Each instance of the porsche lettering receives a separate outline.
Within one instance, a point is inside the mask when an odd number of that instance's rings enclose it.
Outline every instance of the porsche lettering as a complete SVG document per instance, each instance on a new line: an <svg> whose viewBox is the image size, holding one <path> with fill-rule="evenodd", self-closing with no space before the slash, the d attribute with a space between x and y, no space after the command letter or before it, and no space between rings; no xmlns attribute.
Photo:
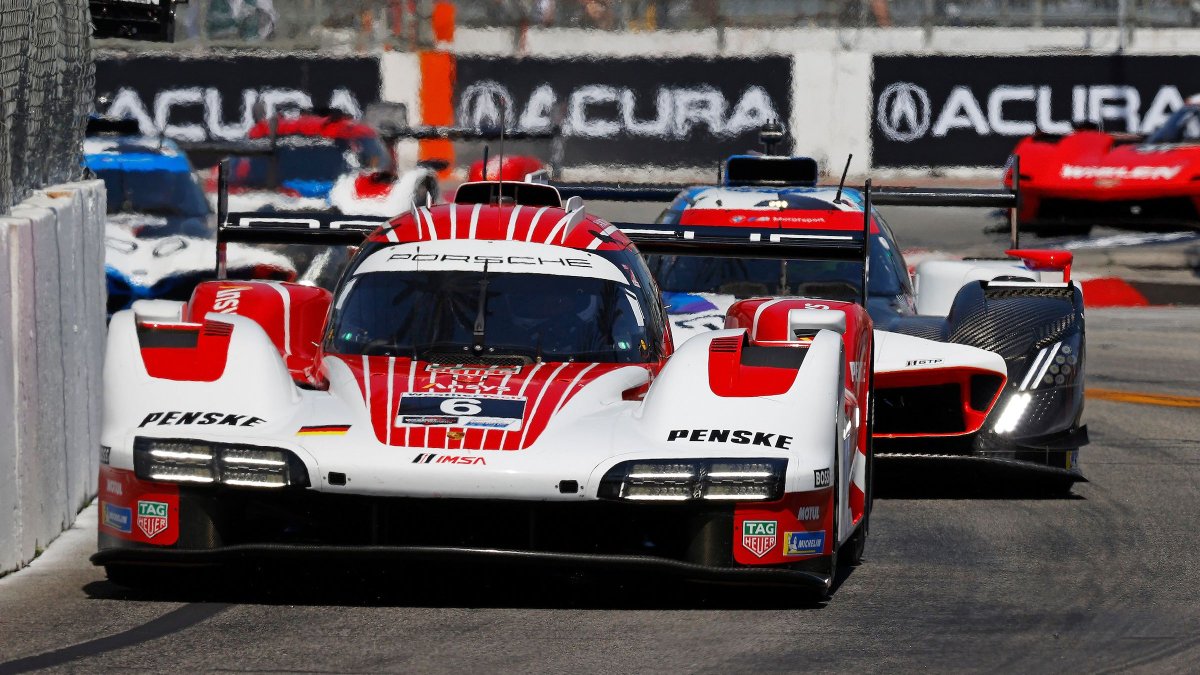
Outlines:
<svg viewBox="0 0 1200 675"><path fill-rule="evenodd" d="M592 268L592 263L589 259L564 257L556 258L545 258L537 256L515 256L461 255L452 254L418 253L403 252L393 254L388 257L388 261L437 262L454 262L483 265L488 264L498 264L539 266L554 265L578 268Z"/></svg>
<svg viewBox="0 0 1200 675"><path fill-rule="evenodd" d="M746 430L714 429L676 429L669 432L667 441L678 441L726 443L788 449L794 437L787 435Z"/></svg>

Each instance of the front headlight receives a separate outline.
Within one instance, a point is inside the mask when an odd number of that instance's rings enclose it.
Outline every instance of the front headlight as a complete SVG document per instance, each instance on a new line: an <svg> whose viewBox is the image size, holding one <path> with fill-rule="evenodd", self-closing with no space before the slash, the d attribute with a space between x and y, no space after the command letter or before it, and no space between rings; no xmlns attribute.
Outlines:
<svg viewBox="0 0 1200 675"><path fill-rule="evenodd" d="M685 501L692 500L773 501L782 498L787 459L712 459L708 460L644 460L623 462L610 469L602 479L598 496L602 498L638 501Z"/></svg>
<svg viewBox="0 0 1200 675"><path fill-rule="evenodd" d="M238 444L215 443L197 440L136 437L134 443L134 467L138 479L166 482L206 484L218 483L226 486L267 488L294 487L309 487L309 480L305 466L295 455L284 449Z"/></svg>

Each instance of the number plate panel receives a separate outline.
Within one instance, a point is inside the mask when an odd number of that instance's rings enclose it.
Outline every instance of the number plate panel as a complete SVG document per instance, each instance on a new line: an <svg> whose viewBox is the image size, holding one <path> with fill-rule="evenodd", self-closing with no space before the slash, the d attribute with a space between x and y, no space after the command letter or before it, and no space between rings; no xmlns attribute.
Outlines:
<svg viewBox="0 0 1200 675"><path fill-rule="evenodd" d="M402 395L395 422L396 426L453 426L517 431L521 430L527 399L523 397L499 396L470 396L433 393L410 393Z"/></svg>

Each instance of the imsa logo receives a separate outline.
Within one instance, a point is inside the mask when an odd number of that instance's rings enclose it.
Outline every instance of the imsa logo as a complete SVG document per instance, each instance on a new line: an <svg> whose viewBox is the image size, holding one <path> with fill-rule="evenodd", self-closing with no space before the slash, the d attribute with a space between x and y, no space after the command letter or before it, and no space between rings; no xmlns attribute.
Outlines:
<svg viewBox="0 0 1200 675"><path fill-rule="evenodd" d="M147 538L152 539L167 529L168 525L168 504L164 502L148 501L139 501L137 523L139 529L144 533Z"/></svg>
<svg viewBox="0 0 1200 675"><path fill-rule="evenodd" d="M777 545L777 521L754 521L748 520L743 522L742 546L761 559Z"/></svg>

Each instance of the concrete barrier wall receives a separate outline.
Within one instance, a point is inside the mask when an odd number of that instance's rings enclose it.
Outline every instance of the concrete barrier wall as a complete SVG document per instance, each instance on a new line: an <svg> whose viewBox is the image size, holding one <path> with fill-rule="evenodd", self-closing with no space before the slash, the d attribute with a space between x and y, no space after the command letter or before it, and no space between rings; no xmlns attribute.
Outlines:
<svg viewBox="0 0 1200 675"><path fill-rule="evenodd" d="M105 194L103 182L94 180L42 189L0 218L0 351L9 356L0 359L0 575L27 563L67 526L96 491L101 413L101 373L105 325L104 234Z"/></svg>

